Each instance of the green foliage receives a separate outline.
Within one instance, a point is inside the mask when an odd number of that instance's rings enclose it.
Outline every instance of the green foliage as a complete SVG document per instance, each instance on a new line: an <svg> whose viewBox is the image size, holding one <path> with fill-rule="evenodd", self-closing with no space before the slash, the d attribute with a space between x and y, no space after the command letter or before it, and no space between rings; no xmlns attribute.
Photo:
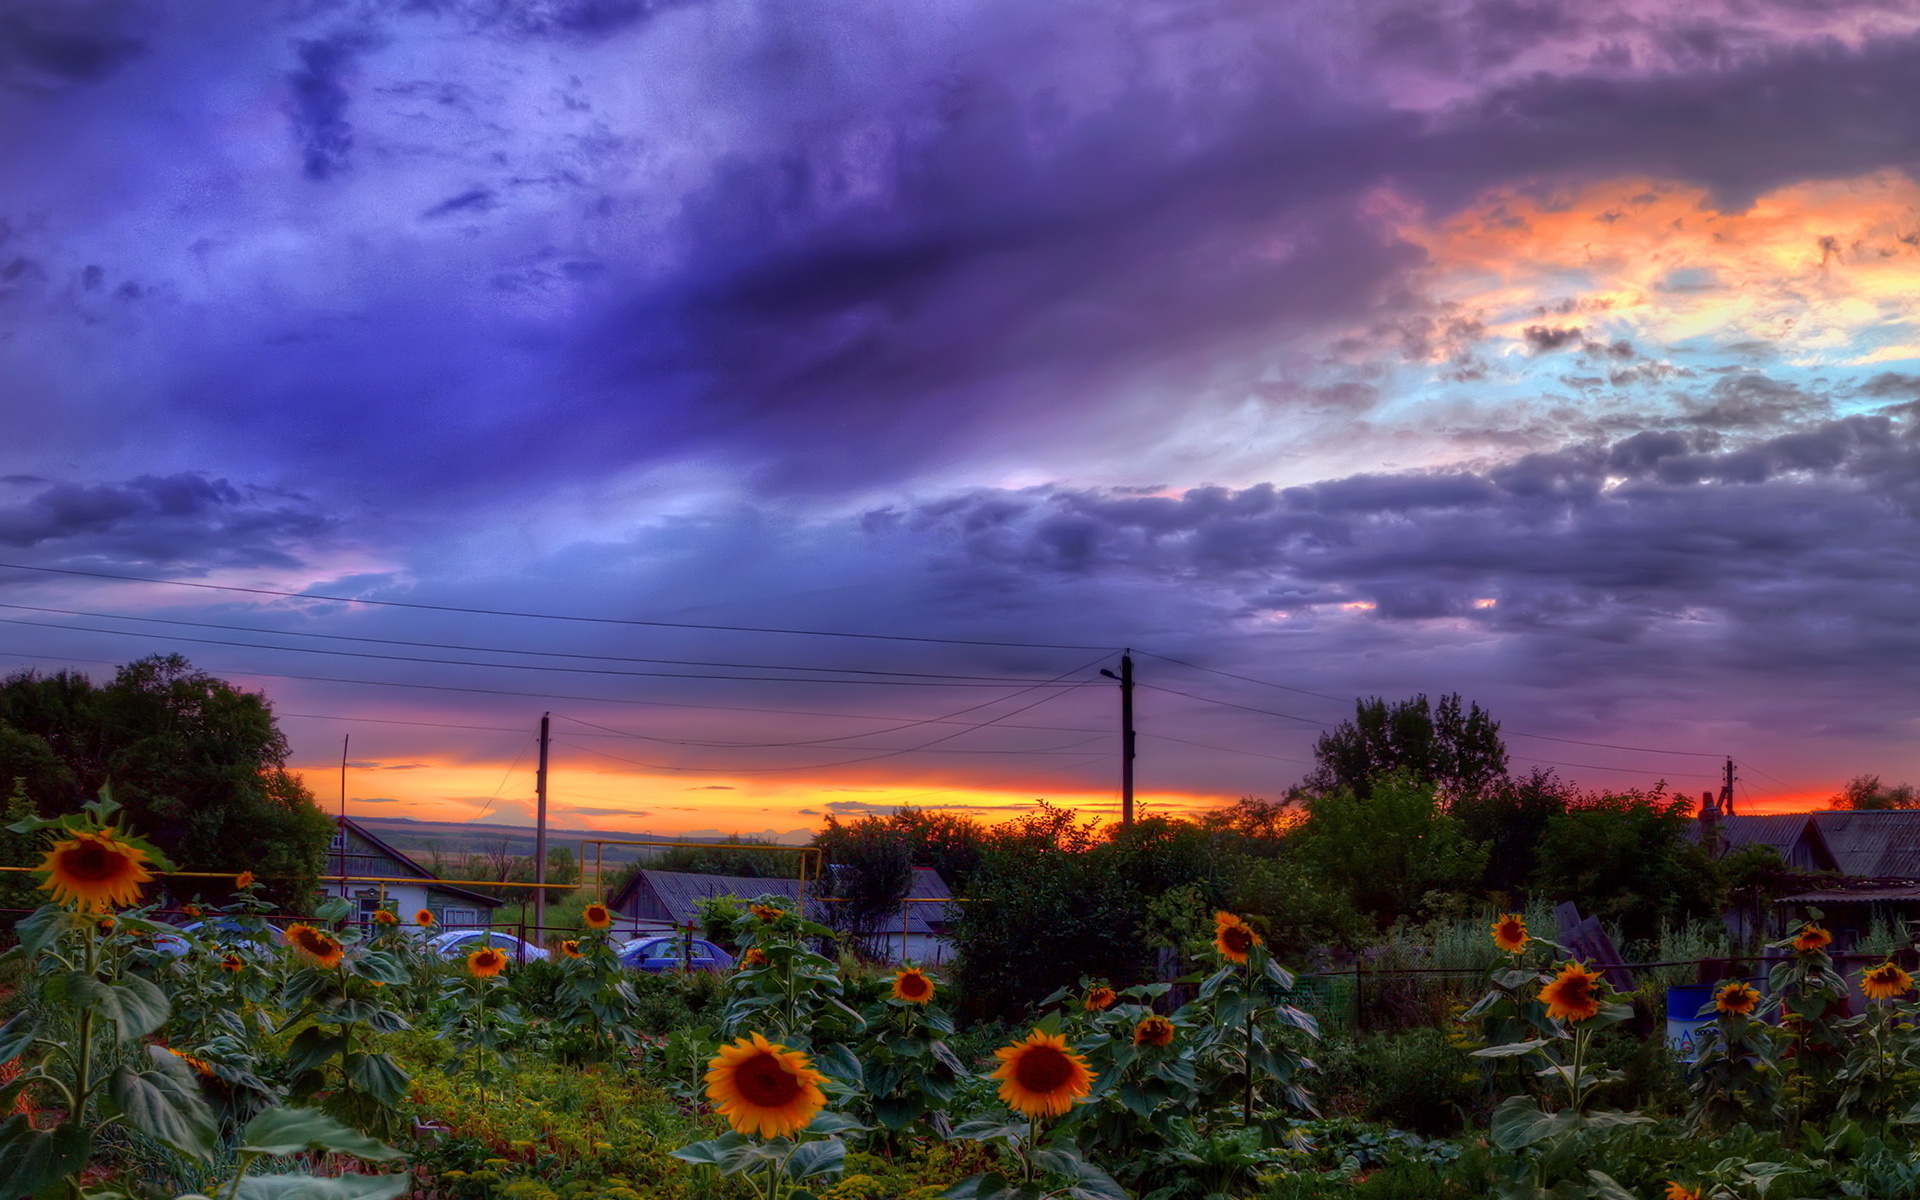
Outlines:
<svg viewBox="0 0 1920 1200"><path fill-rule="evenodd" d="M1565 814L1551 819L1541 842L1536 882L1542 893L1553 901L1577 901L1583 912L1615 924L1629 940L1652 941L1662 927L1716 912L1716 875L1705 851L1684 836L1689 823L1690 802L1658 790L1648 793L1633 792L1586 797Z"/></svg>
<svg viewBox="0 0 1920 1200"><path fill-rule="evenodd" d="M816 885L823 899L831 897L835 902L828 905L828 923L852 941L863 952L872 952L871 940L898 912L902 901L909 895L913 878L911 848L886 817L866 816L844 827L830 814L825 827L814 839L814 845L823 849L825 861L823 876Z"/></svg>
<svg viewBox="0 0 1920 1200"><path fill-rule="evenodd" d="M333 824L284 765L288 747L265 700L198 671L177 655L151 657L126 665L103 687L66 671L46 678L27 671L0 681L0 779L24 778L27 795L42 814L72 812L111 778L116 797L136 824L186 870L231 871L243 866L261 875L280 904L306 904L321 868Z"/></svg>
<svg viewBox="0 0 1920 1200"><path fill-rule="evenodd" d="M1488 845L1489 853L1480 886L1509 904L1524 893L1538 869L1540 843L1552 819L1563 815L1577 798L1576 789L1558 779L1551 771L1536 768L1525 779L1502 779L1479 791L1455 797L1448 810L1460 819L1467 838Z"/></svg>
<svg viewBox="0 0 1920 1200"><path fill-rule="evenodd" d="M1840 810L1878 811L1920 808L1920 789L1909 783L1893 785L1883 784L1878 775L1862 774L1851 779L1829 802L1829 808Z"/></svg>
<svg viewBox="0 0 1920 1200"><path fill-rule="evenodd" d="M1423 693L1410 700L1389 704L1380 698L1356 702L1355 717L1319 738L1314 750L1317 766L1303 784L1310 793L1348 792L1364 800L1370 797L1378 779L1397 772L1425 782L1450 799L1477 796L1506 776L1507 757L1497 723L1475 703L1463 714L1459 694L1444 695L1435 708Z"/></svg>
<svg viewBox="0 0 1920 1200"><path fill-rule="evenodd" d="M1365 794L1344 788L1318 794L1309 803L1309 819L1299 835L1301 860L1323 878L1348 891L1358 909L1384 925L1401 916L1422 916L1430 894L1441 896L1470 888L1478 882L1487 858L1487 847L1467 837L1463 821L1444 810L1434 785L1404 770L1377 777Z"/></svg>
<svg viewBox="0 0 1920 1200"><path fill-rule="evenodd" d="M962 1012L972 1017L1019 1012L1082 976L1105 978L1124 986L1153 977L1158 957L1148 920L1150 898L1196 883L1206 906L1218 906L1225 894L1225 865L1203 831L1190 824L1150 818L1102 836L1096 825L1042 803L1038 810L987 831L981 864L972 879L970 897L951 936L959 954L953 971L963 993Z"/></svg>

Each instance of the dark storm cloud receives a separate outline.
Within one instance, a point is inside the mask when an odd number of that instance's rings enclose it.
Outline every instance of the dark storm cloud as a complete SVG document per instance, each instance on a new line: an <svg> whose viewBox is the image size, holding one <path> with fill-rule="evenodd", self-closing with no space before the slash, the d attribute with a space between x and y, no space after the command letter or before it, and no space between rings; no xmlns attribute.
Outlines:
<svg viewBox="0 0 1920 1200"><path fill-rule="evenodd" d="M1245 615L1370 603L1369 634L1333 635L1341 645L1390 638L1379 626L1449 617L1474 622L1493 635L1525 635L1530 659L1612 666L1630 678L1654 672L1676 641L1709 636L1723 665L1884 682L1920 650L1912 615L1920 599L1920 421L1861 415L1739 445L1713 432L1661 431L1530 455L1484 470L1351 477L1297 488L1193 489L1176 496L1142 497L1060 488L988 493L900 514L903 524L946 539L982 579L1004 571L1030 580L1147 578L1208 593Z"/></svg>
<svg viewBox="0 0 1920 1200"><path fill-rule="evenodd" d="M1155 444L1169 427L1256 393L1283 419L1327 392L1259 381L1273 349L1332 328L1380 323L1449 358L1455 383L1489 376L1470 316L1433 317L1408 280L1424 261L1365 200L1386 185L1445 212L1488 187L1552 175L1651 173L1707 183L1732 204L1775 182L1906 165L1920 139L1920 111L1906 101L1920 46L1910 37L1777 50L1743 33L1741 53L1665 74L1608 66L1530 75L1434 113L1395 109L1343 79L1255 10L1203 5L1178 37L1027 5L986 6L931 41L873 32L852 7L837 16L758 10L686 91L684 11L639 0L437 2L314 9L278 23L188 20L85 88L94 106L20 112L59 127L58 155L31 155L35 180L92 179L108 163L126 201L95 220L137 226L153 262L99 261L47 233L0 256L49 278L140 279L146 296L211 295L210 306L147 304L153 334L175 349L125 411L168 413L167 437L200 437L236 461L270 458L302 485L336 475L344 455L360 489L452 507L687 457L756 471L763 487L830 492L883 486L1053 437L1067 421L1116 447ZM151 152L128 153L127 119L157 90L200 112L225 88L281 106L284 162L256 149L226 162L227 126L168 131ZM1585 10L1507 1L1469 5L1460 29L1498 62L1520 62L1525 48L1592 36ZM644 71L673 110L632 116L633 72ZM95 17L72 25L96 41L129 38L133 22ZM1613 368L1623 384L1658 374L1654 363ZM250 181L242 209L219 207L234 180ZM555 66L553 38L572 38L579 60ZM56 320L96 320L65 300Z"/></svg>
<svg viewBox="0 0 1920 1200"><path fill-rule="evenodd" d="M304 41L296 46L300 68L289 76L291 126L300 146L304 173L311 179L324 180L346 167L353 140L353 130L346 117L351 96L341 78L359 47L356 38L342 35L320 40Z"/></svg>
<svg viewBox="0 0 1920 1200"><path fill-rule="evenodd" d="M31 490L31 495L0 502L0 548L37 551L36 558L49 562L86 558L120 564L161 564L289 566L302 562L302 555L334 530L335 522L301 497L242 487L197 473L141 477L117 484L56 483L42 480L15 480L14 491Z"/></svg>
<svg viewBox="0 0 1920 1200"><path fill-rule="evenodd" d="M107 77L140 53L143 47L132 3L57 4L23 0L0 14L0 81L28 86L89 83Z"/></svg>

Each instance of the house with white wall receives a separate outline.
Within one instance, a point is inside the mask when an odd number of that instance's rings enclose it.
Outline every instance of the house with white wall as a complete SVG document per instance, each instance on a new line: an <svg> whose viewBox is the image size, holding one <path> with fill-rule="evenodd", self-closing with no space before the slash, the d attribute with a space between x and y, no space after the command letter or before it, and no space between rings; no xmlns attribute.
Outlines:
<svg viewBox="0 0 1920 1200"><path fill-rule="evenodd" d="M344 897L357 904L357 920L363 927L371 925L374 911L384 906L409 922L421 908L432 913L438 926L451 929L487 927L495 910L507 901L440 880L433 873L350 818L336 817L336 826L318 888L322 897Z"/></svg>

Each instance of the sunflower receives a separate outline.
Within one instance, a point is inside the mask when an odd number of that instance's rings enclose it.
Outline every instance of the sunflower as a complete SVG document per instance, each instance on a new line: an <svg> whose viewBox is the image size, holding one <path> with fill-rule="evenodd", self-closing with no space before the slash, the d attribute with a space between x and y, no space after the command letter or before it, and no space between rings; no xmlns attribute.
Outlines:
<svg viewBox="0 0 1920 1200"><path fill-rule="evenodd" d="M1220 911L1215 914L1216 930L1214 945L1224 958L1233 963L1247 963L1252 948L1262 944L1262 938L1240 917L1231 913Z"/></svg>
<svg viewBox="0 0 1920 1200"><path fill-rule="evenodd" d="M1664 1200L1702 1200L1701 1193L1674 1181L1669 1181L1665 1186Z"/></svg>
<svg viewBox="0 0 1920 1200"><path fill-rule="evenodd" d="M110 828L96 832L74 831L70 837L54 844L35 870L46 874L39 886L50 891L54 902L90 911L129 906L139 900L140 885L155 878L146 868L148 857L145 849L116 841L116 831Z"/></svg>
<svg viewBox="0 0 1920 1200"><path fill-rule="evenodd" d="M1083 1006L1086 1011L1093 1012L1103 1011L1112 1006L1117 1000L1117 995L1113 989L1104 985L1091 988L1083 999Z"/></svg>
<svg viewBox="0 0 1920 1200"><path fill-rule="evenodd" d="M1088 1094L1096 1076L1083 1057L1072 1052L1062 1036L1047 1034L1035 1028L1026 1040L995 1051L1002 1064L989 1076L1002 1081L998 1094L1006 1104L1030 1118L1063 1115L1070 1110L1075 1100Z"/></svg>
<svg viewBox="0 0 1920 1200"><path fill-rule="evenodd" d="M756 946L747 950L742 957L741 962L744 967L761 967L767 964L768 958L764 951Z"/></svg>
<svg viewBox="0 0 1920 1200"><path fill-rule="evenodd" d="M576 959L583 957L577 940L562 940L559 944L559 950L563 958Z"/></svg>
<svg viewBox="0 0 1920 1200"><path fill-rule="evenodd" d="M1155 1014L1142 1019L1137 1025L1134 1034L1134 1041L1137 1046L1165 1047L1171 1043L1175 1035L1175 1026L1168 1018Z"/></svg>
<svg viewBox="0 0 1920 1200"><path fill-rule="evenodd" d="M1715 1008L1720 1013L1734 1015L1750 1015L1757 1009L1761 996L1757 989L1742 981L1734 981L1725 984L1719 988L1715 996Z"/></svg>
<svg viewBox="0 0 1920 1200"><path fill-rule="evenodd" d="M1561 969L1557 976L1541 990L1537 998L1548 1003L1548 1018L1576 1022L1590 1019L1600 1012L1601 1000L1595 986L1601 979L1601 974L1577 963L1568 962Z"/></svg>
<svg viewBox="0 0 1920 1200"><path fill-rule="evenodd" d="M784 913L782 909L770 905L752 904L749 909L750 913L764 923L771 923L778 920Z"/></svg>
<svg viewBox="0 0 1920 1200"><path fill-rule="evenodd" d="M214 1073L212 1067L203 1059L164 1046L160 1048L178 1059L196 1073L204 1077L212 1077Z"/></svg>
<svg viewBox="0 0 1920 1200"><path fill-rule="evenodd" d="M344 950L340 942L329 933L303 923L297 923L287 928L284 935L286 942L297 950L311 958L320 966L330 968L340 964L344 956Z"/></svg>
<svg viewBox="0 0 1920 1200"><path fill-rule="evenodd" d="M819 1085L827 1078L812 1067L807 1055L770 1042L758 1032L721 1047L706 1072L706 1094L737 1133L756 1133L769 1138L789 1136L807 1127L827 1103Z"/></svg>
<svg viewBox="0 0 1920 1200"><path fill-rule="evenodd" d="M504 951L496 947L488 946L474 951L467 956L466 965L469 973L478 978L489 978L499 974L507 967L508 959Z"/></svg>
<svg viewBox="0 0 1920 1200"><path fill-rule="evenodd" d="M198 919L204 916L204 911L200 905L190 903L182 907L183 915L190 918Z"/></svg>
<svg viewBox="0 0 1920 1200"><path fill-rule="evenodd" d="M613 917L609 908L604 904L596 902L588 904L583 913L583 921L587 927L597 930L608 928L612 923Z"/></svg>
<svg viewBox="0 0 1920 1200"><path fill-rule="evenodd" d="M1498 918L1491 927L1492 938L1496 946L1504 952L1514 954L1523 953L1531 939L1523 915L1515 913L1507 913Z"/></svg>
<svg viewBox="0 0 1920 1200"><path fill-rule="evenodd" d="M111 934L117 926L117 920L112 915L100 917L96 922L96 927L101 934Z"/></svg>
<svg viewBox="0 0 1920 1200"><path fill-rule="evenodd" d="M396 914L389 910L383 908L375 910L373 917L374 923L390 926L398 924L398 918Z"/></svg>
<svg viewBox="0 0 1920 1200"><path fill-rule="evenodd" d="M923 1005L931 1001L936 989L933 980L918 968L907 968L898 972L894 979L892 991L893 998L904 1001Z"/></svg>
<svg viewBox="0 0 1920 1200"><path fill-rule="evenodd" d="M1866 972L1861 979L1861 991L1870 1000L1892 1000L1907 993L1913 986L1913 977L1900 967L1889 961Z"/></svg>
<svg viewBox="0 0 1920 1200"><path fill-rule="evenodd" d="M1832 934L1817 925L1808 923L1794 940L1793 947L1798 952L1809 953L1822 950L1832 942Z"/></svg>
<svg viewBox="0 0 1920 1200"><path fill-rule="evenodd" d="M244 969L245 963L237 954L227 953L221 959L219 965L221 969L231 973L237 973Z"/></svg>
<svg viewBox="0 0 1920 1200"><path fill-rule="evenodd" d="M433 928L437 923L435 916L429 909L421 908L415 914L413 919L416 926L425 929Z"/></svg>
<svg viewBox="0 0 1920 1200"><path fill-rule="evenodd" d="M244 890L254 886L256 882L254 874L249 871L243 871L236 876L234 884L236 890Z"/></svg>

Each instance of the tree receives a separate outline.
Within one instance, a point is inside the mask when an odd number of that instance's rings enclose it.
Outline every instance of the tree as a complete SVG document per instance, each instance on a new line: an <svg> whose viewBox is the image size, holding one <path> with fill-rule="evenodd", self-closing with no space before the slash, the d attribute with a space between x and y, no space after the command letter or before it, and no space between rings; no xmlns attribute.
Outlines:
<svg viewBox="0 0 1920 1200"><path fill-rule="evenodd" d="M1497 723L1476 704L1463 714L1459 694L1444 695L1435 709L1424 694L1390 705L1380 698L1356 702L1355 717L1319 738L1314 751L1317 765L1303 784L1310 793L1330 793L1344 788L1363 800L1369 796L1376 780L1389 772L1404 771L1433 783L1447 801L1477 795L1506 775L1507 757Z"/></svg>
<svg viewBox="0 0 1920 1200"><path fill-rule="evenodd" d="M959 953L954 969L967 1015L1005 1018L1024 1010L1058 987L1074 985L1083 976L1107 979L1119 988L1156 977L1159 957L1154 901L1179 889L1194 888L1188 907L1204 913L1225 899L1224 871L1207 835L1192 823L1153 818L1103 831L1097 824L1041 802L1037 811L987 830L981 859L952 938Z"/></svg>
<svg viewBox="0 0 1920 1200"><path fill-rule="evenodd" d="M1536 885L1550 900L1576 902L1583 913L1616 922L1625 938L1645 942L1656 938L1661 927L1718 911L1719 878L1705 849L1685 836L1691 821L1691 802L1656 787L1653 791L1581 796L1564 814L1550 819L1540 843Z"/></svg>
<svg viewBox="0 0 1920 1200"><path fill-rule="evenodd" d="M0 778L22 777L29 800L43 816L74 812L109 782L132 823L186 871L254 871L279 903L304 906L312 896L334 825L285 766L287 744L265 699L196 670L180 655L153 656L125 665L103 688L74 673L19 673L0 683ZM176 893L221 890L182 881Z"/></svg>
<svg viewBox="0 0 1920 1200"><path fill-rule="evenodd" d="M1538 866L1538 849L1550 820L1565 813L1577 795L1576 789L1547 770L1536 768L1525 779L1503 779L1480 793L1456 799L1449 810L1460 818L1468 838L1487 844L1490 853L1481 883L1486 892L1502 894L1508 903L1515 903L1531 882Z"/></svg>
<svg viewBox="0 0 1920 1200"><path fill-rule="evenodd" d="M1433 782L1405 768L1375 777L1367 796L1345 787L1315 796L1310 802L1308 819L1300 834L1299 856L1326 880L1349 891L1356 906L1383 925L1405 916L1421 916L1422 903L1432 893L1459 893L1476 888L1487 860L1487 846L1467 836L1463 821L1443 808Z"/></svg>
<svg viewBox="0 0 1920 1200"><path fill-rule="evenodd" d="M1868 811L1920 809L1920 789L1907 783L1890 786L1883 785L1878 775L1862 774L1851 779L1829 802L1830 809Z"/></svg>
<svg viewBox="0 0 1920 1200"><path fill-rule="evenodd" d="M908 841L884 818L871 814L843 827L830 815L826 827L812 842L823 851L823 875L816 885L821 896L835 899L828 916L830 924L852 937L861 948L870 951L872 937L896 915L912 887L913 869Z"/></svg>
<svg viewBox="0 0 1920 1200"><path fill-rule="evenodd" d="M732 835L725 839L723 846L686 845L667 848L653 862L640 864L648 869L700 874L727 875L746 878L795 878L798 872L795 854L789 852L758 850L753 847L773 845L763 840Z"/></svg>

